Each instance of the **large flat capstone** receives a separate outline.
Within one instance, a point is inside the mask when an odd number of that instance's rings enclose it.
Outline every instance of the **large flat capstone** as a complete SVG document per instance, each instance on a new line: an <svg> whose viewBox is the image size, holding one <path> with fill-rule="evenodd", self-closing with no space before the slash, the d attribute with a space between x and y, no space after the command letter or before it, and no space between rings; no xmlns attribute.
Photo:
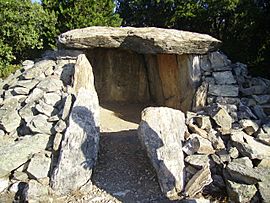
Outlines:
<svg viewBox="0 0 270 203"><path fill-rule="evenodd" d="M72 30L62 34L59 37L59 42L64 46L69 48L90 49L99 47L106 48L120 48L133 51L144 54L155 54L159 53L178 54L204 54L210 51L215 51L221 42L218 40L208 35L170 29L164 29L151 27L147 28L143 28L123 27L119 28L107 27L98 27L91 27Z"/></svg>
<svg viewBox="0 0 270 203"><path fill-rule="evenodd" d="M138 131L138 135L142 143L146 150L151 162L157 173L159 183L162 191L168 198L173 199L177 199L179 193L183 190L184 182L184 158L182 150L182 146L181 141L184 140L184 135L186 130L185 119L184 114L180 111L165 107L147 107L142 113L142 120L139 127Z"/></svg>

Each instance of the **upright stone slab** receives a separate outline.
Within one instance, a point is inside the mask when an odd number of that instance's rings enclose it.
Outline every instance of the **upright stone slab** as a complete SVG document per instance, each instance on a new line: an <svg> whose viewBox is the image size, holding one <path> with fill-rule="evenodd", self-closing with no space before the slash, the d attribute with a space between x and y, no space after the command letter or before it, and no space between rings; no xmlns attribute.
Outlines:
<svg viewBox="0 0 270 203"><path fill-rule="evenodd" d="M62 141L58 162L52 176L51 183L53 189L58 193L64 195L78 190L83 186L90 181L92 170L95 164L97 157L99 138L99 104L97 94L94 87L94 80L91 66L84 55L79 55L78 58L75 71L74 82L77 93L76 100L71 111L69 119L69 125Z"/></svg>
<svg viewBox="0 0 270 203"><path fill-rule="evenodd" d="M138 131L138 135L143 145L146 149L148 155L157 173L159 183L162 191L168 198L172 199L176 199L180 196L177 195L183 190L184 185L184 171L183 173L184 165L184 158L182 150L182 146L181 142L184 138L185 131L187 130L185 123L185 119L184 115L181 111L172 109L165 107L150 107L145 109L142 113L142 120L139 127Z"/></svg>

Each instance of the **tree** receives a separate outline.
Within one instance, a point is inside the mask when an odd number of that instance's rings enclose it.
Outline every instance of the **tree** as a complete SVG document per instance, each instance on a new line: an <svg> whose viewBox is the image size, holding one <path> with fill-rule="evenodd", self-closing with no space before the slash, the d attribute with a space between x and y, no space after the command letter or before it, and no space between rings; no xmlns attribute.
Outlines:
<svg viewBox="0 0 270 203"><path fill-rule="evenodd" d="M113 0L105 0L101 1L89 0L43 0L42 3L43 6L46 10L55 12L57 16L58 21L57 25L57 29L62 33L69 30L77 28L81 28L91 26L95 26L99 25L106 26L121 26L121 20L118 14L115 14L114 10L115 8L115 4Z"/></svg>
<svg viewBox="0 0 270 203"><path fill-rule="evenodd" d="M26 58L30 58L35 57L40 50L50 48L55 42L54 38L56 31L55 29L56 19L54 15L44 11L41 5L37 3L32 3L31 0L0 0L0 58L0 66L1 70L7 66L12 63L17 63L22 60Z"/></svg>
<svg viewBox="0 0 270 203"><path fill-rule="evenodd" d="M270 64L270 4L269 0L162 0L118 0L117 11L123 19L123 26L151 26L171 28L209 34L223 41L223 45L222 50L228 54L234 60L239 60L250 65Z"/></svg>

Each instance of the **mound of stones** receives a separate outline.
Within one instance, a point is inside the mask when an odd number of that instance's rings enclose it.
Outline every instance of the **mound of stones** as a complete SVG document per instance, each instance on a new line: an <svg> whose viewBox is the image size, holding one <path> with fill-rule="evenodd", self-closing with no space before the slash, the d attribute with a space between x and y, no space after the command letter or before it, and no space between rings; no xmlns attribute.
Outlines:
<svg viewBox="0 0 270 203"><path fill-rule="evenodd" d="M270 81L263 78L254 78L248 75L247 67L240 63L232 64L221 52L214 52L209 55L219 55L218 60L208 60L208 66L202 66L202 83L195 95L193 103L193 111L188 111L185 116L181 111L165 107L147 108L142 112L142 120L138 132L140 138L157 173L160 186L169 199L178 199L185 198L191 201L209 201L228 200L232 202L270 202L270 135L269 128L270 124L269 111Z"/></svg>
<svg viewBox="0 0 270 203"><path fill-rule="evenodd" d="M62 195L74 190L88 183L90 179L93 166L97 156L97 144L94 144L99 142L99 110L98 98L94 86L94 80L91 66L85 56L76 51L60 51L49 53L41 59L35 62L28 60L23 62L22 68L2 82L1 80L0 137L0 193L7 193L19 202L30 201L50 202L54 199L51 194ZM9 200L3 199L4 203ZM89 142L94 145L90 147ZM72 170L65 170L70 167Z"/></svg>

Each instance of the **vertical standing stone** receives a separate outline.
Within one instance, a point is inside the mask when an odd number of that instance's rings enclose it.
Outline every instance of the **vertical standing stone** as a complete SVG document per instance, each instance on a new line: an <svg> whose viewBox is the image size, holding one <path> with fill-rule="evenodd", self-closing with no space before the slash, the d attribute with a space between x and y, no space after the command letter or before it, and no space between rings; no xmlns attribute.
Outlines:
<svg viewBox="0 0 270 203"><path fill-rule="evenodd" d="M157 173L159 183L162 191L168 198L172 199L176 199L180 196L177 194L183 190L184 178L184 171L183 173L184 165L184 160L181 141L184 139L184 135L186 130L185 119L184 115L181 111L172 109L165 107L159 107L157 108L151 107L145 109L142 113L142 120L139 127L138 131L138 135L143 145L146 149L148 155Z"/></svg>
<svg viewBox="0 0 270 203"><path fill-rule="evenodd" d="M94 87L94 80L91 66L84 55L79 55L78 60L75 66L75 73L74 88L76 89L77 95L76 100L70 114L69 125L62 141L58 162L53 173L51 180L52 188L58 193L63 195L78 190L83 186L90 181L92 170L95 164L97 157L99 138L99 104L97 94Z"/></svg>

